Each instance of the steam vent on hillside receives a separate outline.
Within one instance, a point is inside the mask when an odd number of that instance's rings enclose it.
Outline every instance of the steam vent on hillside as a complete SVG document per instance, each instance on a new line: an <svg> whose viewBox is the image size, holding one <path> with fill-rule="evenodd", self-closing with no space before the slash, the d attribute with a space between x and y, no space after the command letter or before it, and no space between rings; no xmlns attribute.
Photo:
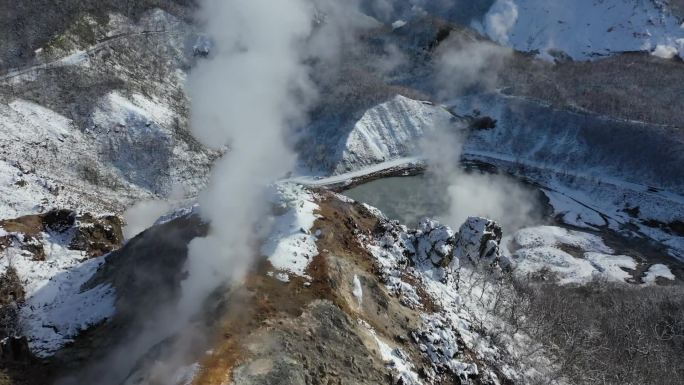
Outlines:
<svg viewBox="0 0 684 385"><path fill-rule="evenodd" d="M0 385L684 385L684 11L684 0L6 0L0 4Z"/></svg>

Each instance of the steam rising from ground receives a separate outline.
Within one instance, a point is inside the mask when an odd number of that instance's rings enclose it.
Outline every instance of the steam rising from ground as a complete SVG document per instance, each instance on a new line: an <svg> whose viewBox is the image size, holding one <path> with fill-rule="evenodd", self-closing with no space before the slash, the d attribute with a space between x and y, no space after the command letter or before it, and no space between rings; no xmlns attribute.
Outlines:
<svg viewBox="0 0 684 385"><path fill-rule="evenodd" d="M421 143L422 153L426 156L429 167L428 172L442 184L448 186L446 192L449 204L449 210L439 217L443 221L454 228L458 228L469 216L480 216L492 219L502 225L504 231L509 232L513 231L536 222L536 207L535 196L511 179L502 175L482 173L477 171L467 172L459 165L466 133L455 134L452 127L438 127L432 133L424 138Z"/></svg>
<svg viewBox="0 0 684 385"><path fill-rule="evenodd" d="M124 236L127 239L131 239L146 229L153 225L156 219L168 212L171 208L171 204L164 200L151 200L147 201L142 201L135 204L126 210L124 214L124 220L126 224L123 230Z"/></svg>
<svg viewBox="0 0 684 385"><path fill-rule="evenodd" d="M438 86L438 96L442 98L447 97L453 97L469 91L490 91L494 89L498 80L498 74L504 67L508 58L512 55L512 50L487 41L477 41L459 37L449 39L442 44L437 51L434 63L435 79Z"/></svg>
<svg viewBox="0 0 684 385"><path fill-rule="evenodd" d="M485 16L485 26L487 34L498 43L506 45L509 41L509 34L515 25L518 19L518 9L516 4L511 0L498 0L496 2Z"/></svg>
<svg viewBox="0 0 684 385"><path fill-rule="evenodd" d="M174 185L168 200L146 200L135 203L124 212L124 221L126 225L123 230L125 239L131 239L151 226L163 215L167 213L174 208L174 203L181 202L185 195L185 191L182 185Z"/></svg>
<svg viewBox="0 0 684 385"><path fill-rule="evenodd" d="M293 169L295 157L286 145L284 137L290 125L301 120L314 94L314 88L308 77L308 68L303 63L303 42L311 33L312 7L304 0L273 1L269 0L206 0L203 9L207 32L214 38L216 48L211 59L200 63L189 78L189 91L192 102L192 127L194 135L209 147L229 146L229 151L214 167L209 186L199 197L201 216L211 224L209 236L191 241L187 264L188 278L183 281L183 295L178 309L181 315L195 314L207 296L223 282L242 277L254 255L254 245L257 240L255 229L267 213L267 185Z"/></svg>
<svg viewBox="0 0 684 385"><path fill-rule="evenodd" d="M453 127L444 124L423 140L422 149L427 158L432 173L448 185L447 192L450 203L450 209L443 219L451 225L457 228L470 216L484 216L498 221L506 231L511 231L533 222L535 213L535 197L517 183L503 176L476 172L466 173L459 165L467 134L465 130L455 134ZM512 53L510 49L485 41L477 41L458 37L447 40L438 50L434 67L438 96L443 99L454 98L469 92L495 91L499 73Z"/></svg>
<svg viewBox="0 0 684 385"><path fill-rule="evenodd" d="M112 349L106 358L83 371L79 379L64 379L62 384L92 383L95 378L102 384L143 383L168 385L178 383L178 370L187 364L203 335L194 321L211 293L222 285L240 280L258 251L259 225L266 223L270 208L268 197L269 185L292 169L296 159L284 140L290 127L303 121L309 105L315 97L315 88L309 78L309 67L303 62L309 58L306 44L313 31L313 6L309 0L203 0L200 18L214 42L210 58L199 62L188 77L187 89L192 103L191 127L194 135L204 144L213 148L227 149L225 156L215 164L208 187L199 197L201 217L211 225L206 238L195 238L189 245L186 266L187 278L181 281L181 297L178 304L163 305L155 314L149 314L147 309L140 309L139 317L144 324L142 329ZM138 214L128 213L128 234L132 235L158 217L169 205L163 202L144 202L134 207ZM167 353L164 357L145 363L149 368L135 367L160 349Z"/></svg>

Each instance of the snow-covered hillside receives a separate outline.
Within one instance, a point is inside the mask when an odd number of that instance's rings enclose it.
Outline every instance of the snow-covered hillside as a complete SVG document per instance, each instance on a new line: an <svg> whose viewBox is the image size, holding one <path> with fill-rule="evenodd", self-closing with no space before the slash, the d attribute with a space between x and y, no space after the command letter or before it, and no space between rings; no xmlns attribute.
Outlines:
<svg viewBox="0 0 684 385"><path fill-rule="evenodd" d="M338 145L342 150L342 157L335 171L340 172L356 170L362 167L396 159L400 157L414 155L419 147L419 139L434 129L444 130L448 129L452 115L445 109L427 102L417 101L398 95L392 99L367 110L355 124L351 132Z"/></svg>
<svg viewBox="0 0 684 385"><path fill-rule="evenodd" d="M81 129L70 119L54 111L29 101L17 99L6 105L0 105L0 167L4 170L0 186L4 199L0 211L0 217L7 218L39 212L52 207L68 208L96 212L118 211L135 201L169 193L175 183L186 183L191 188L197 188L197 181L185 182L188 177L202 177L193 170L209 163L208 155L193 151L182 141L174 137L172 114L159 104L135 93L130 101L115 91L98 102L91 119L93 125Z"/></svg>
<svg viewBox="0 0 684 385"><path fill-rule="evenodd" d="M4 200L0 206L0 218L8 218L42 211L55 207L94 212L121 212L135 201L168 196L173 191L182 189L193 195L202 187L214 155L196 142L187 132L187 112L182 87L186 71L193 58L192 43L198 38L190 25L157 8L146 13L136 21L117 14L110 15L106 24L85 15L35 54L45 63L11 70L0 78L0 186Z"/></svg>
<svg viewBox="0 0 684 385"><path fill-rule="evenodd" d="M544 164L560 173L582 174L599 178L611 177L634 183L665 189L684 194L684 170L679 166L684 160L684 138L676 128L613 119L609 117L553 108L549 105L521 98L504 96L499 94L485 94L454 99L449 104L457 114L467 114L476 110L497 120L497 126L494 130L474 132L465 144L465 151L472 154L485 153L498 154L515 162Z"/></svg>
<svg viewBox="0 0 684 385"><path fill-rule="evenodd" d="M669 12L665 1L657 0L578 0L568 1L530 0L497 0L485 16L482 24L475 26L495 41L522 51L538 51L541 57L550 59L562 52L574 59L581 60L627 51L647 51L664 58L671 58L678 55L684 59L684 23Z"/></svg>

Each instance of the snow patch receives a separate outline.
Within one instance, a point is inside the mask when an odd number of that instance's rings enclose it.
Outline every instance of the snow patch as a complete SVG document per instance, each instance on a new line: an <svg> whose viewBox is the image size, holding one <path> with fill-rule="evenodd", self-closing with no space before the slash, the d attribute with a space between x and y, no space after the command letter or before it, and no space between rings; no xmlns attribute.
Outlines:
<svg viewBox="0 0 684 385"><path fill-rule="evenodd" d="M0 119L0 132L4 132L5 138L12 138L26 142L39 141L43 141L47 138L63 141L72 136L74 131L72 126L73 124L71 120L49 109L25 100L17 99L8 104L14 114L9 113L7 118Z"/></svg>
<svg viewBox="0 0 684 385"><path fill-rule="evenodd" d="M513 244L519 248L512 253L506 249L505 250L515 264L515 273L523 276L537 274L552 273L561 285L568 284L584 284L598 279L616 282L626 282L633 277L628 270L634 270L638 267L633 257L622 255L613 255L614 251L604 243L602 239L595 235L553 226L540 226L518 230L512 237L504 237L504 242Z"/></svg>
<svg viewBox="0 0 684 385"><path fill-rule="evenodd" d="M522 229L515 233L514 240L521 248L530 248L544 246L552 246L567 245L585 251L591 251L607 253L613 253L612 249L606 245L600 237L592 234L566 229L555 226L539 226Z"/></svg>
<svg viewBox="0 0 684 385"><path fill-rule="evenodd" d="M115 291L110 285L102 285L86 290L81 288L105 261L104 256L84 261L84 252L68 250L69 235L43 233L41 242L46 256L44 261L33 260L33 255L16 247L10 247L5 252L5 257L0 260L0 267L3 271L9 267L15 268L26 293L26 301L21 307L19 313L22 334L28 338L29 346L33 353L40 357L48 357L68 343L82 331L105 320L115 313Z"/></svg>
<svg viewBox="0 0 684 385"><path fill-rule="evenodd" d="M318 216L315 212L319 207L315 202L315 196L303 186L292 183L281 183L276 186L276 193L274 199L278 211L282 214L274 218L273 230L261 248L261 253L266 256L275 269L289 272L301 276L306 276L305 272L310 262L318 253L315 236L311 234L311 230Z"/></svg>
<svg viewBox="0 0 684 385"><path fill-rule="evenodd" d="M651 285L655 284L658 277L674 281L675 277L669 268L669 267L663 264L653 264L648 270L645 274L642 279L645 285Z"/></svg>
<svg viewBox="0 0 684 385"><path fill-rule="evenodd" d="M621 255L609 255L598 253L591 252L585 253L585 257L603 277L610 281L621 282L625 282L633 276L624 269L633 270L637 269L637 264L632 257Z"/></svg>
<svg viewBox="0 0 684 385"><path fill-rule="evenodd" d="M652 1L610 0L585 0L563 1L535 0L497 0L485 16L482 25L477 27L494 40L522 51L539 51L541 57L552 60L556 52L561 51L578 61L619 52L647 50L659 47L674 47L673 43L678 39L684 37L684 33L677 18L671 14L666 7L658 6ZM668 48L667 54L683 54L680 50L674 52Z"/></svg>
<svg viewBox="0 0 684 385"><path fill-rule="evenodd" d="M91 119L95 125L108 128L113 125L118 125L122 127L129 125L133 122L140 122L146 125L153 123L160 124L169 124L173 114L168 108L161 104L153 101L139 94L133 94L130 100L119 93L115 91L103 98Z"/></svg>

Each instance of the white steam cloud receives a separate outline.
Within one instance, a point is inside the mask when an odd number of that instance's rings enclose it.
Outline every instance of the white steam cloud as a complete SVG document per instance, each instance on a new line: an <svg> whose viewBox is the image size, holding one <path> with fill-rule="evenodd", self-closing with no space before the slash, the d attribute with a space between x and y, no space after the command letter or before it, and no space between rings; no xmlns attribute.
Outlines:
<svg viewBox="0 0 684 385"><path fill-rule="evenodd" d="M516 4L513 0L498 0L493 5L485 16L485 31L492 40L504 45L508 44L509 40L509 34L516 24L518 19L518 8Z"/></svg>
<svg viewBox="0 0 684 385"><path fill-rule="evenodd" d="M438 48L434 62L435 78L440 98L456 96L473 89L480 91L491 91L497 84L499 72L504 68L507 60L512 54L513 50L485 41L464 40L465 38L456 37L449 39Z"/></svg>
<svg viewBox="0 0 684 385"><path fill-rule="evenodd" d="M166 213L171 209L172 205L168 202L164 200L150 200L148 201L142 201L135 204L129 208L124 212L124 220L126 224L123 230L124 237L127 239L131 239L148 228L153 225L158 218Z"/></svg>
<svg viewBox="0 0 684 385"><path fill-rule="evenodd" d="M257 239L255 228L267 214L267 186L293 168L295 157L285 143L285 135L292 124L301 121L314 92L304 60L304 43L312 31L312 6L304 0L206 0L203 7L207 31L216 43L212 58L199 64L189 77L188 88L192 103L192 132L205 144L213 147L230 146L227 154L215 165L208 188L199 196L201 216L211 224L208 237L193 240L190 245L187 263L188 278L182 283L183 289L179 310L182 315L191 315L197 312L204 299L224 282L242 277L254 256Z"/></svg>
<svg viewBox="0 0 684 385"><path fill-rule="evenodd" d="M511 231L532 223L535 219L535 197L518 183L505 176L474 172L468 173L460 165L463 148L467 134L465 130L459 134L446 127L437 127L433 134L423 139L422 149L427 158L431 173L448 185L447 192L450 205L449 211L442 217L448 224L457 228L470 216L483 216L498 221L506 231ZM512 54L512 50L487 41L479 41L458 36L449 39L439 47L434 62L435 80L439 98L446 99L458 97L471 92L493 92L497 86L499 74Z"/></svg>
<svg viewBox="0 0 684 385"><path fill-rule="evenodd" d="M422 152L426 157L430 174L444 185L448 186L446 192L449 204L449 208L447 212L440 216L441 220L454 228L458 228L469 216L480 216L495 220L501 225L507 233L537 222L535 198L531 192L509 177L497 174L489 174L477 171L467 172L460 165L465 137L465 131L458 135L446 127L438 127L422 140L421 145Z"/></svg>
<svg viewBox="0 0 684 385"><path fill-rule="evenodd" d="M162 216L176 207L182 201L185 196L185 189L180 185L174 185L168 200L146 200L135 203L125 211L123 215L125 224L123 232L125 239L131 239L150 227Z"/></svg>

